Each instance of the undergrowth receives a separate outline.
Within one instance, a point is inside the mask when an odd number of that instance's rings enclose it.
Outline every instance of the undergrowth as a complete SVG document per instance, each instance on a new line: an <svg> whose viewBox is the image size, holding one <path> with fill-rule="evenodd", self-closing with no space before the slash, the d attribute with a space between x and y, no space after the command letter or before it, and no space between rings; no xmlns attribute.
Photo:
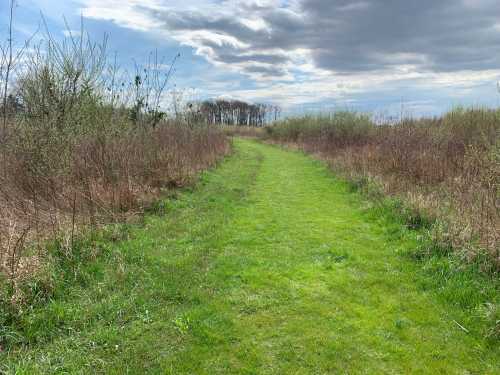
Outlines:
<svg viewBox="0 0 500 375"><path fill-rule="evenodd" d="M55 252L47 248L47 243L54 242L68 260L80 257L78 240L80 233L99 228L102 224L122 222L141 212L167 191L190 184L199 172L213 166L230 151L229 140L220 129L162 111L165 94L177 55L169 65L155 53L151 53L143 64L137 63L133 77L107 58L107 37L98 42L92 40L82 27L81 31L62 40L56 39L47 30L39 44L27 50L14 82L9 82L9 108L3 108L3 126L0 132L0 274L3 279L1 287L14 306L24 293L18 288L48 266Z"/></svg>
<svg viewBox="0 0 500 375"><path fill-rule="evenodd" d="M368 211L376 218L384 217L415 233L417 240L418 246L406 249L400 255L417 263L420 277L416 281L423 290L435 292L439 298L448 304L456 305L465 312L463 329L467 332L471 326L480 331L489 340L493 343L500 341L500 274L497 267L492 263L490 254L485 250L478 254L471 260L466 253L467 249L455 250L449 241L440 237L442 233L446 232L446 223L439 218L430 215L424 210L408 203L401 198L387 196L381 186L365 176L348 181L350 188L360 193L368 199L369 205Z"/></svg>
<svg viewBox="0 0 500 375"><path fill-rule="evenodd" d="M457 108L441 117L426 119L404 119L398 123L377 124L367 115L348 112L340 112L327 116L310 116L285 120L267 129L266 139L279 143L294 145L327 161L335 172L356 184L365 184L369 181L377 185L377 194L401 198L411 210L420 213L415 217L428 217L439 222L433 234L440 247L452 247L466 262L484 261L484 253L488 254L490 264L485 269L497 269L500 265L500 203L498 198L500 182L500 110Z"/></svg>
<svg viewBox="0 0 500 375"><path fill-rule="evenodd" d="M130 224L108 224L98 230L92 230L80 235L69 251L65 244L58 240L52 240L46 244L47 257L43 265L33 274L20 280L15 284L9 283L7 287L2 288L0 296L0 319L2 330L0 334L0 345L5 347L29 345L49 340L51 335L59 333L58 321L63 321L63 315L71 312L62 310L58 311L56 306L48 311L42 308L50 302L71 298L71 290L79 289L83 290L91 284L103 278L104 264L111 263L119 269L122 265L122 255L111 249L113 244L129 238ZM40 310L44 313L35 313Z"/></svg>

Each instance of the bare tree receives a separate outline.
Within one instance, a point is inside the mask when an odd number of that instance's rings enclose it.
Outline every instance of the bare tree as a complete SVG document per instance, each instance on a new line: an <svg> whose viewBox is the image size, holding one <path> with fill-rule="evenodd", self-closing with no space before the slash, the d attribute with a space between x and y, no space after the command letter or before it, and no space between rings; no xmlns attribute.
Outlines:
<svg viewBox="0 0 500 375"><path fill-rule="evenodd" d="M180 57L180 53L175 56L169 65L166 62L165 58L159 58L157 50L149 55L146 65L139 65L136 61L135 66L135 73L132 84L133 86L133 106L131 112L131 117L134 122L138 122L143 119L154 128L161 120L164 116L164 112L160 110L166 88L175 70L175 64Z"/></svg>
<svg viewBox="0 0 500 375"><path fill-rule="evenodd" d="M2 135L5 136L7 123L7 101L9 86L9 82L11 74L15 61L13 47L13 27L14 13L15 1L11 0L9 10L8 34L8 38L4 46L0 46L1 50L0 71L0 79L2 83Z"/></svg>
<svg viewBox="0 0 500 375"><path fill-rule="evenodd" d="M53 125L60 131L64 130L78 131L80 126L85 120L86 112L82 110L83 107L88 108L98 100L97 91L103 83L102 74L106 66L106 56L107 36L105 35L101 43L94 43L85 31L82 20L81 30L78 35L73 35L70 31L68 37L61 41L56 40L51 34L44 20L45 27L44 40L34 47L32 52L28 54L23 65L23 71L17 79L18 88L17 92L26 108L26 116L30 125L36 127Z"/></svg>
<svg viewBox="0 0 500 375"><path fill-rule="evenodd" d="M36 35L37 31L29 38L24 43L17 51L14 42L14 20L16 1L14 0L10 0L9 5L7 32L7 39L2 43L0 43L0 80L2 107L1 115L2 119L2 139L6 136L7 130L7 122L9 114L9 101L12 101L10 96L10 84L15 67L17 63L22 57L26 49L33 38Z"/></svg>

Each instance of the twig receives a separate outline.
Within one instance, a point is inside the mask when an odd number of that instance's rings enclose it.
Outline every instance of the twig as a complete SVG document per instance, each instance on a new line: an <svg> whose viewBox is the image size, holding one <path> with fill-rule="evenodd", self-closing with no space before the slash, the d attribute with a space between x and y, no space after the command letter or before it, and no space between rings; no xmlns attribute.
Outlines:
<svg viewBox="0 0 500 375"><path fill-rule="evenodd" d="M470 333L470 331L460 324L455 320L452 321L462 330L467 333Z"/></svg>

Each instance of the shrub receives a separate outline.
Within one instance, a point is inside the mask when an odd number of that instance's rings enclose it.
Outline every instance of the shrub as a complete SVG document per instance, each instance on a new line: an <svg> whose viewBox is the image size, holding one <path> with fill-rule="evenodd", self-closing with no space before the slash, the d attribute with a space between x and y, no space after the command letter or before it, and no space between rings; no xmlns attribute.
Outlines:
<svg viewBox="0 0 500 375"><path fill-rule="evenodd" d="M229 149L228 140L221 130L206 125L173 120L160 116L159 103L171 69L167 68L167 78L159 79L161 61L153 58L141 72L152 78L140 82L120 82L115 75L117 68L111 68L106 59L106 40L94 44L82 29L78 37L72 37L60 42L54 40L48 32L44 41L27 54L23 68L19 73L12 94L20 104L21 110L5 119L7 126L0 143L1 168L0 175L0 274L11 287L10 298L15 299L20 281L40 269L47 259L46 243L49 239L57 240L66 255L71 258L78 231L86 226L97 227L100 223L122 220L125 216L140 210L166 190L189 183L198 172L215 164ZM131 106L139 112L133 120L129 115ZM138 109L136 100L143 104Z"/></svg>
<svg viewBox="0 0 500 375"><path fill-rule="evenodd" d="M500 220L498 195L500 170L500 110L458 108L441 117L426 119L407 119L395 124L375 124L368 116L347 112L336 113L330 116L307 117L285 120L268 130L267 137L274 141L297 144L305 151L318 154L329 162L333 169L354 181L373 180L388 194L403 196L417 212L425 212L426 216L439 218L447 225L441 225L442 230L436 236L460 250L470 260L477 258L486 249L495 265L500 265L499 234Z"/></svg>

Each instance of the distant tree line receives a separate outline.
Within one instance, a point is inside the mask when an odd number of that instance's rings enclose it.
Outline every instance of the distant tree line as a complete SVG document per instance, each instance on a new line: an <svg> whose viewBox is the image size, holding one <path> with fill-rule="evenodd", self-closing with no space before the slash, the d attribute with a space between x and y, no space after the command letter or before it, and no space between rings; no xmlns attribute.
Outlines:
<svg viewBox="0 0 500 375"><path fill-rule="evenodd" d="M191 111L198 119L207 123L212 124L243 126L250 126L261 127L266 125L271 122L279 119L282 110L277 106L258 103L254 104L248 103L243 101L235 100L217 99L219 100L206 100L196 105L190 104Z"/></svg>
<svg viewBox="0 0 500 375"><path fill-rule="evenodd" d="M259 103L253 104L237 100L230 100L221 99L217 100L207 100L196 103L190 103L180 110L176 107L175 114L176 119L184 118L188 123L197 122L203 122L209 124L262 127L272 122L280 119L281 109L279 106ZM10 94L6 97L5 104L0 102L0 111L4 112L12 116L25 112L25 107L23 102L19 96ZM132 120L136 120L137 114L141 109L142 101L136 100L128 108ZM167 113L156 110L153 125L157 122L157 117L163 116L168 117ZM147 113L141 116L151 117L151 114Z"/></svg>

